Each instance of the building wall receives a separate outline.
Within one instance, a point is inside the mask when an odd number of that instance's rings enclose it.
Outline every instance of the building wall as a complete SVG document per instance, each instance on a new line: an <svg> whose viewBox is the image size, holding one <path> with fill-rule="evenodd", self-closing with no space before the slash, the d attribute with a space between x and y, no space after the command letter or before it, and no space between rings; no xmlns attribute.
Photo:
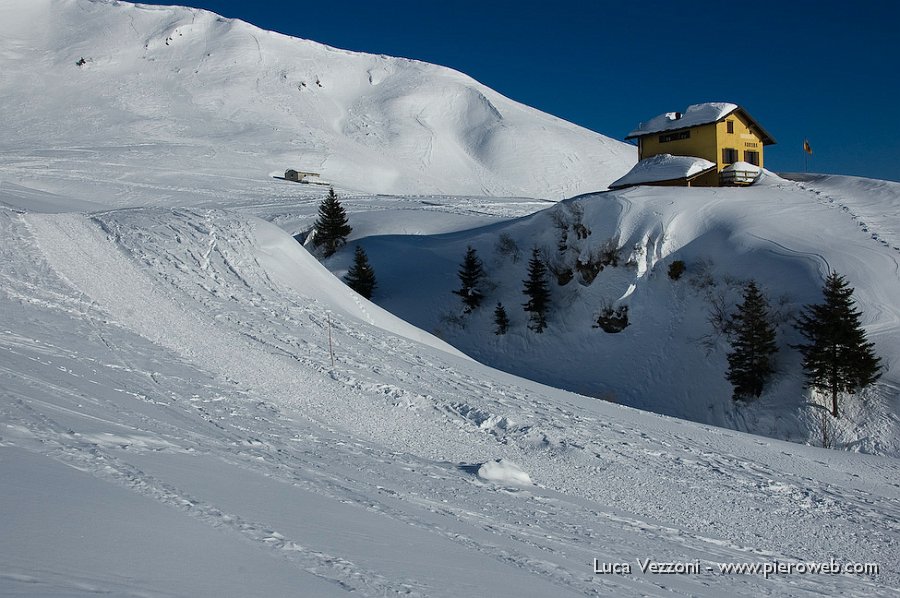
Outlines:
<svg viewBox="0 0 900 598"><path fill-rule="evenodd" d="M751 162L745 152L754 151L758 153L758 166L764 167L763 144L757 133L751 128L751 124L741 111L737 110L715 125L717 143L716 144L716 158L706 158L717 163L717 170L721 171L728 163L723 162L723 149L728 148L737 150L737 161ZM728 121L733 122L733 133L727 133Z"/></svg>
<svg viewBox="0 0 900 598"><path fill-rule="evenodd" d="M718 164L717 159L721 161L721 155L716 156L717 150L717 122L690 128L690 137L686 139L680 139L669 141L659 141L665 136L678 134L672 131L647 135L639 139L640 148L639 159L643 159L662 154L700 157Z"/></svg>
<svg viewBox="0 0 900 598"><path fill-rule="evenodd" d="M700 187L716 187L720 186L719 175L719 171L717 170L702 175L698 177L691 182L691 186Z"/></svg>
<svg viewBox="0 0 900 598"><path fill-rule="evenodd" d="M702 125L681 131L671 131L647 135L639 139L639 159L644 159L660 154L666 154L701 157L715 163L718 171L701 177L692 183L697 186L718 186L718 172L731 163L723 161L723 149L733 149L737 152L736 161L751 162L746 152L753 151L758 152L758 166L764 167L764 157L763 144L759 136L751 127L751 121L739 109L718 122ZM689 131L690 135L687 139L663 140L668 136L676 137L684 131ZM728 133L728 122L733 123L733 133Z"/></svg>

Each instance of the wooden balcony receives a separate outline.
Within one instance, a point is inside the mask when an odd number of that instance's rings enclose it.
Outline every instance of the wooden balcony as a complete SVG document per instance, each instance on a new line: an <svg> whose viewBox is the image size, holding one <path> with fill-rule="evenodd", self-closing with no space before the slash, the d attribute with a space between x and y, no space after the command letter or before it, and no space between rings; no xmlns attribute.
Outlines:
<svg viewBox="0 0 900 598"><path fill-rule="evenodd" d="M743 169L731 167L727 167L719 173L719 181L721 186L745 186L752 185L760 175L760 171L758 168L750 169Z"/></svg>

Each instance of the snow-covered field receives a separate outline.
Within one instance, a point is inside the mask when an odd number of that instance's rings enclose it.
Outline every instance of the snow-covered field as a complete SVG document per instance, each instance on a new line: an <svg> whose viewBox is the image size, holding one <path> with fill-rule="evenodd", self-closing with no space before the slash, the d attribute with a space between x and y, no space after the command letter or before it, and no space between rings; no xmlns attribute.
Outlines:
<svg viewBox="0 0 900 598"><path fill-rule="evenodd" d="M150 595L325 595L353 589L371 595L582 595L596 592L620 595L756 595L767 593L873 595L897 588L895 563L900 507L897 460L789 444L640 412L525 381L472 362L369 303L356 298L288 236L266 222L226 211L153 209L114 210L96 215L2 213L3 356L2 449L3 550L0 554L0 584L5 594L70 595L92 592ZM637 558L701 563L795 561L878 562L881 575L655 575L638 573ZM530 476L533 486L484 479L481 465L502 457ZM592 559L633 564L633 575L592 575ZM332 368L328 351L329 318L336 358Z"/></svg>
<svg viewBox="0 0 900 598"><path fill-rule="evenodd" d="M633 190L551 204L565 196L600 189L630 168L634 150L513 103L457 73L411 61L352 54L264 32L199 11L80 0L11 0L0 5L0 94L8 113L0 128L0 596L237 596L585 596L896 595L899 587L900 467L894 457L897 399L890 370L871 398L886 420L870 429L883 435L850 448L886 454L830 451L641 411L534 382L482 365L444 340L481 359L466 338L415 320L446 309L462 248L497 231L544 238L554 240L553 213L583 202L593 244L619 231L625 248L641 243L649 249L634 266L601 273L604 291L631 297L635 331L674 311L657 309L666 294L686 306L691 292L650 274L677 253L691 264L718 249L735 260L712 257L716 273L738 271L790 286L795 302L812 300L822 255L856 284L872 338L895 369L896 206L894 187L838 177L780 181L747 192L767 211L782 202L784 227L772 229L727 192L692 195L679 190ZM375 300L401 314L418 294L432 303L412 310L412 324L355 295L290 237L309 228L325 188L271 178L290 166L318 171L337 185L359 242L371 248L381 286ZM597 366L591 379L649 408L670 369L695 364L701 384L717 366L646 342L632 343L633 375ZM878 563L878 574L721 573L718 563L831 563ZM827 227L785 243L791 210ZM574 352L548 363L560 339L548 340L530 375L566 367ZM646 559L697 566L697 572L677 575L640 571ZM528 367L525 334L508 338L511 357ZM675 404L687 411L698 409L682 377ZM423 162L423 130L437 130L431 164ZM569 339L589 344L573 311ZM444 105L454 89L465 100L456 112ZM342 252L328 263L339 274L348 256ZM507 264L510 282L521 275Z"/></svg>

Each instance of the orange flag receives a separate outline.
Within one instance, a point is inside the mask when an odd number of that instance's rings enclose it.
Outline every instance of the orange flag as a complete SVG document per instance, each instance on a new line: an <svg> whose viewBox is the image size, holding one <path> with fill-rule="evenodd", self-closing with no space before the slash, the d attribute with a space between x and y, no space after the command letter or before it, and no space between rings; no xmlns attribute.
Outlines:
<svg viewBox="0 0 900 598"><path fill-rule="evenodd" d="M803 145L803 149L806 153L811 154L813 153L811 149L811 147L808 141L809 140L804 140Z"/></svg>

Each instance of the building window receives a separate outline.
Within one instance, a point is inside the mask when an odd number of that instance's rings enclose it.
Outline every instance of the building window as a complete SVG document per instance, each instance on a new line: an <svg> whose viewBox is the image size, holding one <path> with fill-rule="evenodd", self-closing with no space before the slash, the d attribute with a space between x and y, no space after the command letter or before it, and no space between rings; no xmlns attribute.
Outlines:
<svg viewBox="0 0 900 598"><path fill-rule="evenodd" d="M659 142L663 143L680 140L689 139L690 137L690 130L686 130L682 131L661 135L659 137Z"/></svg>
<svg viewBox="0 0 900 598"><path fill-rule="evenodd" d="M728 134L733 134L734 132L734 121L726 121L726 130Z"/></svg>
<svg viewBox="0 0 900 598"><path fill-rule="evenodd" d="M751 151L747 150L748 151L744 151L744 161L756 166L759 166L759 152L755 151Z"/></svg>
<svg viewBox="0 0 900 598"><path fill-rule="evenodd" d="M738 161L738 153L736 149L730 148L723 148L722 153L722 159L723 163L727 164L731 164Z"/></svg>

